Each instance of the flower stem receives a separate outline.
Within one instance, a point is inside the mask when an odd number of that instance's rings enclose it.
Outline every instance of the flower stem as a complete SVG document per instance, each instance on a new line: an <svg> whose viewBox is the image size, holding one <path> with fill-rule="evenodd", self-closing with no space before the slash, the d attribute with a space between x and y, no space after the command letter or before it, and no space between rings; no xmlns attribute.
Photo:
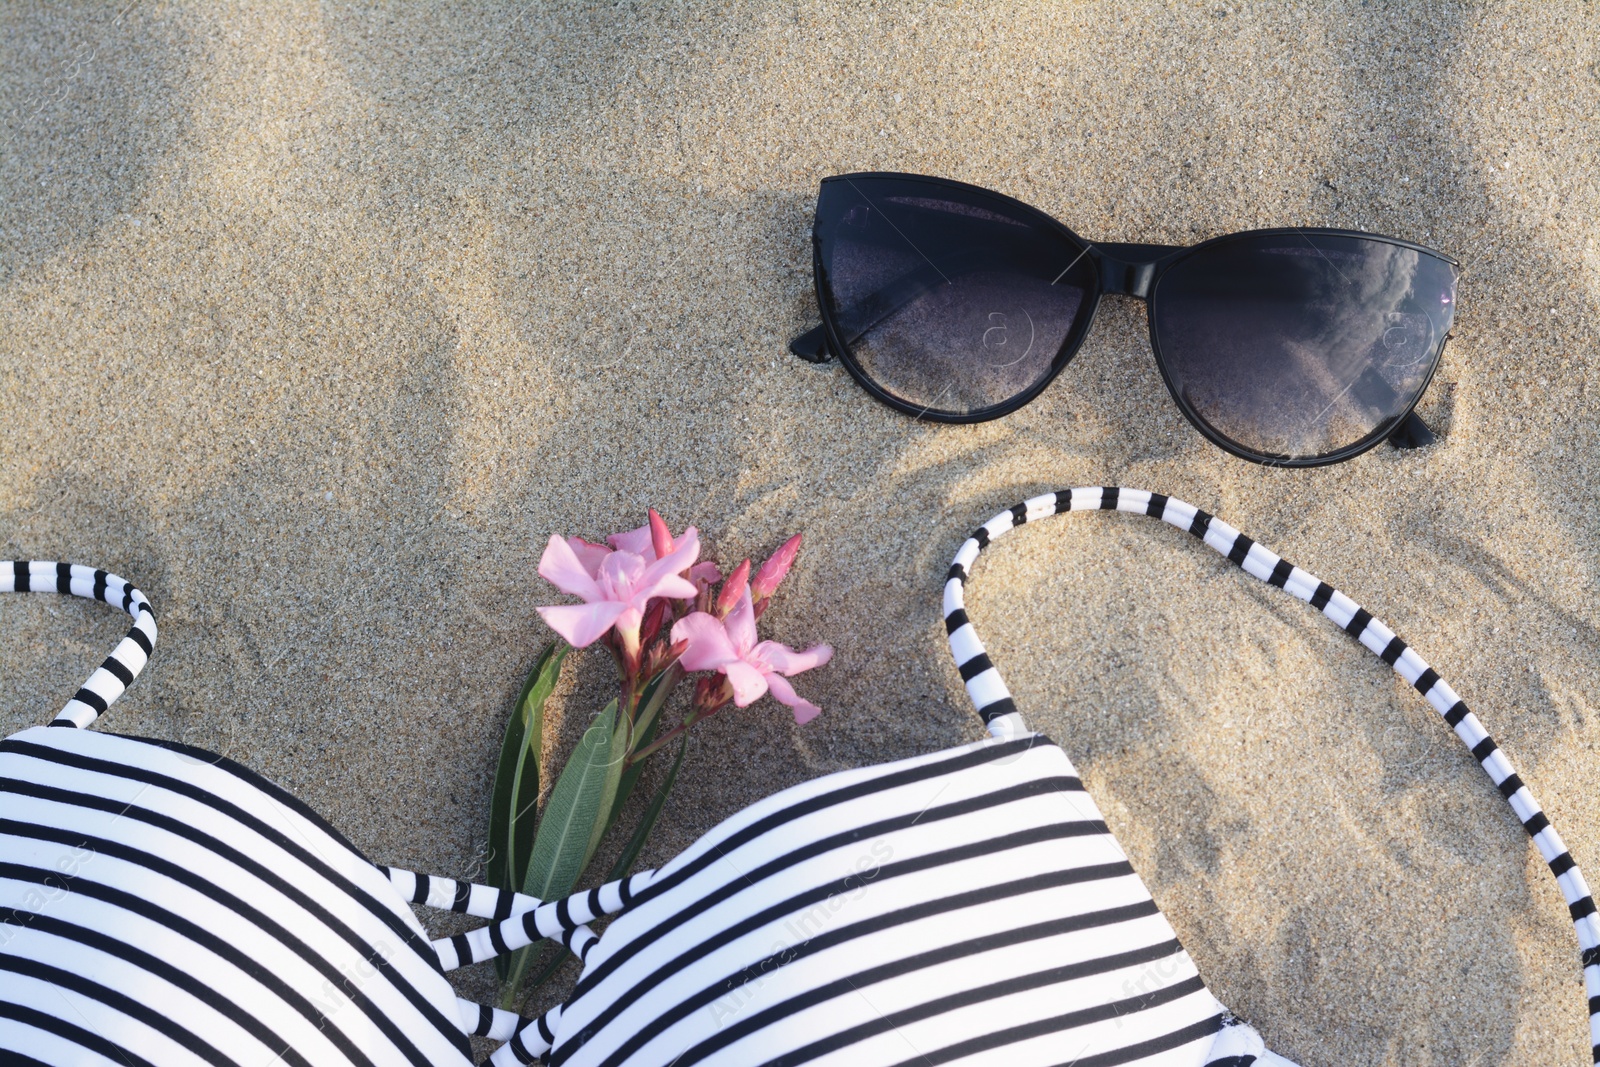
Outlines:
<svg viewBox="0 0 1600 1067"><path fill-rule="evenodd" d="M641 762L669 742L686 732L694 720L688 719L678 726L659 736L649 745L631 755L628 760L629 766Z"/></svg>

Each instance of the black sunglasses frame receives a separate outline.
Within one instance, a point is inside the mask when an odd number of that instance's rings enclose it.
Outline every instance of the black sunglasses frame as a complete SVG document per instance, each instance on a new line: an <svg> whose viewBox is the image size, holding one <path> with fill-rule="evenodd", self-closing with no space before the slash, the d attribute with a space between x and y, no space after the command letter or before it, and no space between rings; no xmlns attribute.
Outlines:
<svg viewBox="0 0 1600 1067"><path fill-rule="evenodd" d="M1087 241L1050 215L1022 201L982 187L950 179L896 172L863 172L825 177L823 184L868 179L912 181L990 198L1060 233L1084 249L1096 269L1095 289L1086 295L1087 310L1063 342L1048 371L1040 381L998 405L963 414L935 411L900 399L879 386L853 358L824 293L828 284L816 222L812 229L814 290L822 324L792 340L790 352L812 363L826 363L836 356L860 386L879 402L906 414L938 423L969 424L997 419L1024 407L1044 391L1073 359L1091 328L1104 295L1126 295L1145 302L1150 345L1165 385L1187 421L1213 444L1242 459L1269 466L1297 468L1327 465L1359 456L1386 439L1400 449L1422 448L1435 442L1437 436L1415 412L1441 362L1449 334L1441 338L1439 356L1412 402L1360 440L1328 454L1307 457L1262 453L1233 442L1211 427L1181 396L1160 352L1156 325L1158 285L1167 270L1190 256L1237 240L1266 236L1337 236L1386 243L1425 254L1449 264L1459 274L1459 261L1441 252L1403 239L1347 229L1308 227L1284 227L1250 230L1218 236L1191 246Z"/></svg>

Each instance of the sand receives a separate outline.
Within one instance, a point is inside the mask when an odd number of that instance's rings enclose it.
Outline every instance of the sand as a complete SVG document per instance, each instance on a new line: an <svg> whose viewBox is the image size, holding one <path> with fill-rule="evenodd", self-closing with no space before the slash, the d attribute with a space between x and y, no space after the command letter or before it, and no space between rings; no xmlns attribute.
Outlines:
<svg viewBox="0 0 1600 1067"><path fill-rule="evenodd" d="M1594 3L1463 7L1411 4L792 7L743 2L713 6L359 5L6 5L0 28L0 556L88 561L135 579L159 609L156 659L105 727L205 744L270 775L312 803L374 859L460 876L478 871L497 738L522 674L548 637L533 608L555 599L533 570L551 532L599 535L640 522L651 504L730 562L804 532L802 561L764 626L778 640L835 644L835 663L798 681L826 712L804 729L770 703L706 723L646 860L658 863L752 799L820 773L932 750L980 735L944 646L937 601L948 558L977 522L1042 489L1107 482L1166 491L1206 508L1347 590L1401 632L1458 687L1519 766L1582 862L1600 870L1596 485L1600 61ZM1133 518L1088 515L1023 530L985 557L970 589L971 612L1031 720L1064 743L1219 997L1304 1066L1588 1063L1578 961L1561 897L1504 804L1424 702L1323 620L1163 527ZM873 167L939 174L993 187L1043 207L1092 239L1173 242L1286 223L1368 227L1450 250L1466 267L1456 332L1423 409L1445 438L1421 453L1381 449L1330 470L1274 471L1225 456L1182 420L1153 366L1140 305L1110 298L1077 361L1034 405L974 428L920 424L872 403L842 372L793 360L784 343L813 322L808 227L819 177ZM51 716L126 625L97 605L37 598L0 603L0 735ZM603 692L609 668L598 653L578 659L551 710L569 747Z"/></svg>

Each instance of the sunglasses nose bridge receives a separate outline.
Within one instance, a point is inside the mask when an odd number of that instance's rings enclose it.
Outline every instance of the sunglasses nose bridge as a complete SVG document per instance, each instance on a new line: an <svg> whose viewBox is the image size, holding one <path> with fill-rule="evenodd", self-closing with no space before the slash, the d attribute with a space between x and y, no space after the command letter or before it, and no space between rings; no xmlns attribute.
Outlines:
<svg viewBox="0 0 1600 1067"><path fill-rule="evenodd" d="M1091 254L1099 270L1103 294L1126 295L1147 301L1157 268L1163 259L1182 249L1172 246L1125 243L1101 243L1091 247Z"/></svg>

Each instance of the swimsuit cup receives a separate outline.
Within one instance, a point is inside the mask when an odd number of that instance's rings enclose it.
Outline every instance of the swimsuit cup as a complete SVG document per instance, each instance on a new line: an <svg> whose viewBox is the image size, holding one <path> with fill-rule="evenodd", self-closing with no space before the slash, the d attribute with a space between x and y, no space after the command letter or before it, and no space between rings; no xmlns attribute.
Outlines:
<svg viewBox="0 0 1600 1067"><path fill-rule="evenodd" d="M945 623L961 676L992 737L954 749L827 776L768 797L728 819L666 865L555 902L372 864L321 818L285 792L230 760L182 745L86 730L143 667L157 636L147 599L123 579L90 568L51 563L0 564L0 591L64 592L122 607L135 626L50 726L24 730L0 744L0 1063L118 1067L467 1065L474 1035L502 1042L490 1059L498 1066L539 1061L574 1067L1003 1065L1007 1067L1230 1067L1288 1065L1213 997L1058 746L1026 728L963 610L964 587L979 552L1008 529L1068 510L1112 510L1155 517L1192 534L1250 574L1308 602L1386 662L1445 718L1511 804L1558 879L1577 927L1589 996L1600 997L1600 934L1589 893L1566 848L1478 719L1412 649L1347 597L1193 506L1154 493L1096 487L1043 495L995 516L962 545L944 587ZM563 1003L533 1020L457 998L446 973L544 938L556 938L583 961L580 979ZM430 941L411 905L426 904L490 920L470 933Z"/></svg>

